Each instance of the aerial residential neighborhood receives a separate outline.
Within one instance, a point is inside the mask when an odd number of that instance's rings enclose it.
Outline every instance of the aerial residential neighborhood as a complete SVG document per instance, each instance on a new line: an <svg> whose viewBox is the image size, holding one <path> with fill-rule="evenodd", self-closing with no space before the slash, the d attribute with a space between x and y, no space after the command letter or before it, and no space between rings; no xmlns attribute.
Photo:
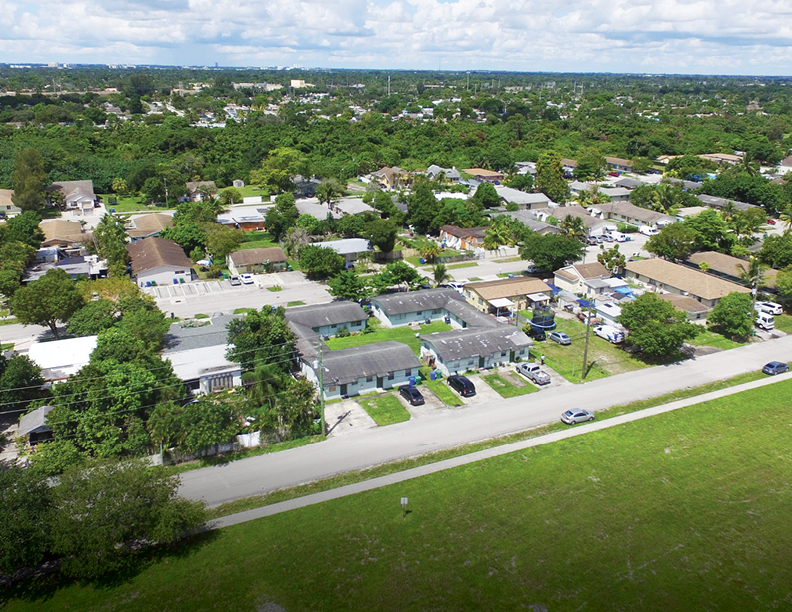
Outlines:
<svg viewBox="0 0 792 612"><path fill-rule="evenodd" d="M15 589L11 609L75 609L92 580L118 596L120 609L438 609L636 609L644 588L655 609L730 609L720 601L704 605L685 587L685 604L671 602L682 572L708 577L749 610L753 601L735 585L748 548L763 548L762 568L774 562L766 548L787 536L782 507L785 489L788 370L792 357L792 147L784 123L791 117L786 80L739 77L618 77L507 73L338 73L295 69L0 67L0 268L0 396L3 523L0 577ZM231 594L229 567L256 593ZM398 589L372 595L375 573ZM210 603L202 590L223 585ZM302 567L315 560L321 580ZM416 584L415 601L398 602ZM20 544L7 545L18 523ZM789 596L776 587L768 602Z"/></svg>

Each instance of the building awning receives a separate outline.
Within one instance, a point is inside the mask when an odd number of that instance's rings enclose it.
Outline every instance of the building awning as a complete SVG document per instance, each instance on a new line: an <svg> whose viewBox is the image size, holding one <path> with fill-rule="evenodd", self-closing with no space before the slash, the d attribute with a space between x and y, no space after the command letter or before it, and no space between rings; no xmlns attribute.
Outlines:
<svg viewBox="0 0 792 612"><path fill-rule="evenodd" d="M562 290L553 284L547 283L546 283L550 288L553 295L558 295L561 291Z"/></svg>
<svg viewBox="0 0 792 612"><path fill-rule="evenodd" d="M625 295L631 295L634 291L632 287L627 286L623 286L625 287L616 287L615 290L618 293Z"/></svg>
<svg viewBox="0 0 792 612"><path fill-rule="evenodd" d="M592 304L590 301L583 299L577 299L578 304L582 307L587 308L592 306Z"/></svg>
<svg viewBox="0 0 792 612"><path fill-rule="evenodd" d="M496 308L509 308L514 304L511 300L507 298L496 298L498 299L489 300L490 305Z"/></svg>
<svg viewBox="0 0 792 612"><path fill-rule="evenodd" d="M549 301L550 297L544 293L533 293L527 295L527 298L534 302Z"/></svg>

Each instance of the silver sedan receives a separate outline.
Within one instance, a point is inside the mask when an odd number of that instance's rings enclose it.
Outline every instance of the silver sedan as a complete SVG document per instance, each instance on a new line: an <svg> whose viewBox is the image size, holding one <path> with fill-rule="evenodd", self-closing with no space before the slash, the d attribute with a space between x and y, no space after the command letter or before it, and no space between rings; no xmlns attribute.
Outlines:
<svg viewBox="0 0 792 612"><path fill-rule="evenodd" d="M582 409L570 409L563 413L561 417L561 421L570 425L582 422L591 421L595 420L594 414L590 411Z"/></svg>

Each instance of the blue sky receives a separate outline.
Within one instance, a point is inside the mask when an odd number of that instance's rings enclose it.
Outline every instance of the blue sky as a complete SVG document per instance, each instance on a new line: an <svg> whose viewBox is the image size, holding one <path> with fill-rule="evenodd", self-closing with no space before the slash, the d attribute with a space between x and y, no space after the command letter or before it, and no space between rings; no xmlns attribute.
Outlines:
<svg viewBox="0 0 792 612"><path fill-rule="evenodd" d="M383 0L107 0L46 0L37 3L0 0L0 61L15 63L33 62L162 64L250 66L299 65L308 67L409 69L554 71L790 75L787 59L792 51L792 3L788 0L598 0L555 2L548 0L417 0L410 2Z"/></svg>

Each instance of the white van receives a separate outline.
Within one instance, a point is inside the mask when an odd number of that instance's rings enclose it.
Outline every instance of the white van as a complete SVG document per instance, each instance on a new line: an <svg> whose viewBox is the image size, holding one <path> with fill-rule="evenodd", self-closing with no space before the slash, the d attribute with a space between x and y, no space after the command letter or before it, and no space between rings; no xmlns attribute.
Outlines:
<svg viewBox="0 0 792 612"><path fill-rule="evenodd" d="M650 226L644 225L639 228L640 233L650 237L659 234L659 230L656 229Z"/></svg>
<svg viewBox="0 0 792 612"><path fill-rule="evenodd" d="M603 338L614 344L620 343L624 341L624 333L617 328L609 325L601 325L593 328L593 331L596 336Z"/></svg>
<svg viewBox="0 0 792 612"><path fill-rule="evenodd" d="M755 321L755 325L761 329L768 331L773 330L775 326L774 321L774 316L762 312L758 312Z"/></svg>
<svg viewBox="0 0 792 612"><path fill-rule="evenodd" d="M626 242L628 239L626 235L626 234L616 231L618 232L610 232L610 236L617 242Z"/></svg>

